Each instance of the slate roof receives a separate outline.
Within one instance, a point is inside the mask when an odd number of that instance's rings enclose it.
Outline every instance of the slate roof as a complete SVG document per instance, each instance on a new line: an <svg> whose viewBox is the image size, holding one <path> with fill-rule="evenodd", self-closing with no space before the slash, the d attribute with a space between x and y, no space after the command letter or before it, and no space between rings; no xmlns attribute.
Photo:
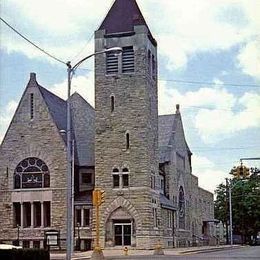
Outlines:
<svg viewBox="0 0 260 260"><path fill-rule="evenodd" d="M71 97L71 110L72 122L71 126L72 130L72 140L74 140L75 146L75 161L77 165L82 166L94 166L94 147L95 115L95 111L93 107L84 99L77 93L74 93ZM35 81L32 81L28 83L38 87L53 119L54 122L59 130L66 130L67 126L67 102L54 94L48 90L41 86ZM61 135L66 145L66 134Z"/></svg>
<svg viewBox="0 0 260 260"><path fill-rule="evenodd" d="M158 118L158 139L159 147L165 147L169 145L170 143L171 136L173 135L173 131L175 115L173 114L169 114L171 115L160 115Z"/></svg>
<svg viewBox="0 0 260 260"><path fill-rule="evenodd" d="M162 194L160 194L160 202L162 207L167 209L176 210L177 210L177 208L175 204L170 200Z"/></svg>
<svg viewBox="0 0 260 260"><path fill-rule="evenodd" d="M110 34L130 32L134 32L134 26L140 25L144 25L147 27L148 31L148 36L154 45L156 46L157 44L151 33L141 12L136 2L136 0L115 0L115 1L104 20L98 30L106 30L106 34Z"/></svg>
<svg viewBox="0 0 260 260"><path fill-rule="evenodd" d="M65 100L62 99L46 89L39 85L38 86L38 87L47 105L53 119L59 130L66 130L67 121L66 120L67 116L67 112L66 108L67 104ZM63 135L65 139L65 137L67 135Z"/></svg>
<svg viewBox="0 0 260 260"><path fill-rule="evenodd" d="M174 125L175 119L175 115L173 114L169 114L171 115L160 115L158 118L158 136L159 156L159 162L165 162L170 161L170 157L171 147L168 146L172 143L171 142L173 137Z"/></svg>
<svg viewBox="0 0 260 260"><path fill-rule="evenodd" d="M72 122L74 127L73 134L74 132L74 137L78 161L77 162L79 166L95 166L95 156L94 158L95 150L94 152L95 146L95 111L93 107L83 98L77 93L74 93L71 97L71 104Z"/></svg>

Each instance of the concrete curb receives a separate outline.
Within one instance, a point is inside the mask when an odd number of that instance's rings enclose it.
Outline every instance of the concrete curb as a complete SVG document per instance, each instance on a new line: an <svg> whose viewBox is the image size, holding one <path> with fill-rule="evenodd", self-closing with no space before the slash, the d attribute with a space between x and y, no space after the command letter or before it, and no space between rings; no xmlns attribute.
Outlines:
<svg viewBox="0 0 260 260"><path fill-rule="evenodd" d="M244 247L246 246L238 246L240 245L236 246L222 247L220 247L207 248L201 249L187 250L179 252L179 255L182 255L196 253L205 253L219 251L228 250L232 249L230 250L239 249Z"/></svg>
<svg viewBox="0 0 260 260"><path fill-rule="evenodd" d="M188 248L181 250L170 250L165 249L165 256L183 256L191 254L201 253L205 253L218 251L229 250L239 249L244 247L246 246L235 245L233 246L220 246L205 248L194 248L190 249ZM157 259L155 258L157 257L152 254L152 250L145 254L140 253L130 254L127 256L120 255L115 252L113 252L113 254L111 249L110 254L107 255L104 253L106 259L129 259L142 256L143 256L145 260L148 256L151 259ZM90 253L86 255L82 254L72 256L72 260L88 259L92 258L91 257ZM51 256L51 260L61 260L65 259L65 254L54 254Z"/></svg>

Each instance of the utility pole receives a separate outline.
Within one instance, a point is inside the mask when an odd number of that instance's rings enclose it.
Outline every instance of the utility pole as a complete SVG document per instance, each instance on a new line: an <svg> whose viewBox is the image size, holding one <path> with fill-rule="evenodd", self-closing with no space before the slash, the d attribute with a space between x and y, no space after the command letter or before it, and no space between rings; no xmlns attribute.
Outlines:
<svg viewBox="0 0 260 260"><path fill-rule="evenodd" d="M228 217L228 187L229 183L228 182L228 178L226 178L226 200L225 207L227 216ZM228 222L228 218L227 218L226 219L226 243L228 246L229 242L229 237Z"/></svg>

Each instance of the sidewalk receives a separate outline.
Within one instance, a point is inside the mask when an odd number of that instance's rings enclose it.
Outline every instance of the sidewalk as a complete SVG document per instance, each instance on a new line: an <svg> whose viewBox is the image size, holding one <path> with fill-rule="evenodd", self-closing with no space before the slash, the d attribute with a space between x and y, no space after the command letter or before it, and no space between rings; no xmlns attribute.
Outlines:
<svg viewBox="0 0 260 260"><path fill-rule="evenodd" d="M180 248L164 249L164 254L167 255L183 255L187 254L198 253L206 251L208 252L213 251L223 250L232 248L234 249L242 247L239 245L235 245L231 247L230 245L222 245L220 246L204 246L198 247ZM119 259L121 259L121 257L125 257L124 254L123 248L121 249L107 249L103 250L103 253L105 257L115 257ZM146 256L153 255L154 250L145 250L129 249L128 254L128 256L142 256L142 255ZM88 251L84 252L75 252L73 255L72 259L75 260L86 259L90 259L91 255L92 255L92 251ZM66 257L65 253L63 253L55 252L51 253L51 260L62 260Z"/></svg>

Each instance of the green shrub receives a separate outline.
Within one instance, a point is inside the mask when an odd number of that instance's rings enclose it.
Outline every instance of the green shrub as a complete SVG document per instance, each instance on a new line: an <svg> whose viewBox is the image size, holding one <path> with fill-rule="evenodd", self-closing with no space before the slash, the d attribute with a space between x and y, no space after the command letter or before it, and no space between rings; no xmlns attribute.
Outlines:
<svg viewBox="0 0 260 260"><path fill-rule="evenodd" d="M8 250L0 250L0 259L3 260L50 260L50 256L49 252L43 249L12 249Z"/></svg>

